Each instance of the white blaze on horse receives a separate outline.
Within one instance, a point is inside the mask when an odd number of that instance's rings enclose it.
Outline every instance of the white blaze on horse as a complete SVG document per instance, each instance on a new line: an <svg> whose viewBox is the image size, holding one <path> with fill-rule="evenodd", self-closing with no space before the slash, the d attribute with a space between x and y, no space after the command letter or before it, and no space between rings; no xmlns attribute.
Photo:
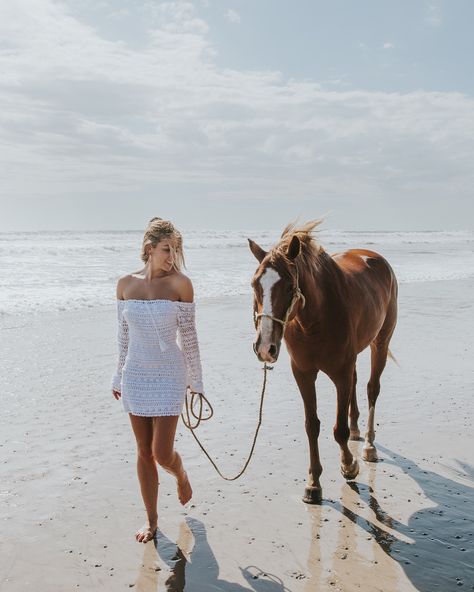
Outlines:
<svg viewBox="0 0 474 592"><path fill-rule="evenodd" d="M249 245L259 264L252 280L256 331L254 350L260 361L274 363L278 358L282 338L284 338L290 356L292 371L303 399L305 411L305 423L310 449L309 477L303 500L308 503L318 503L323 499L320 478L322 471L319 455L318 440L321 425L317 413L315 382L319 371L328 375L337 388L337 406L334 436L340 447L341 457L341 471L346 480L354 479L359 471L359 467L348 446L348 439L359 439L358 419L359 413L356 397L356 356L370 344L371 350L371 375L367 387L369 414L363 454L364 461L376 461L374 419L376 401L380 391L380 379L389 353L389 344L397 321L397 281L391 266L380 254L357 248L330 257L311 234L320 221L312 221L297 229L293 223L284 230L280 242L268 252L249 239Z"/></svg>

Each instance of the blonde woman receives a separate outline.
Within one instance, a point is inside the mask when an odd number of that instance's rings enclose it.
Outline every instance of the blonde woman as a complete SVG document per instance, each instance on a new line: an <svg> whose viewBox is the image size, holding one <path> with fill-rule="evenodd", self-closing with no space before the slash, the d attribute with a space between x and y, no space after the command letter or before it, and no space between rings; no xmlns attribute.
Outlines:
<svg viewBox="0 0 474 592"><path fill-rule="evenodd" d="M148 521L135 535L136 541L145 543L154 538L158 521L158 464L176 478L179 501L184 505L191 499L192 489L180 455L174 449L175 434L187 387L193 392L203 393L201 366L195 324L195 311L192 282L180 271L184 265L182 237L171 222L154 217L149 223L144 235L141 256L145 268L119 279L117 287L119 362L112 384L114 398L122 400L124 410L128 412L137 444L137 472ZM180 347L176 341L179 333Z"/></svg>

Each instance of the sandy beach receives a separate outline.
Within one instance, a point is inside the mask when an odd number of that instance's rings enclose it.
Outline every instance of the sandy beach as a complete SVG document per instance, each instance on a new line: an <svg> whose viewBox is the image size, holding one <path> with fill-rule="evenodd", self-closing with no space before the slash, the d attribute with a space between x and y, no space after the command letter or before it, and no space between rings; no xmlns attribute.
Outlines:
<svg viewBox="0 0 474 592"><path fill-rule="evenodd" d="M322 427L320 441L324 503L316 507L301 502L309 459L302 405L284 349L269 378L261 432L249 470L237 483L227 483L219 478L181 423L176 447L183 455L194 489L193 501L184 509L177 502L175 484L167 474L160 473L159 534L156 544L137 545L132 534L145 520L135 472L135 446L128 419L110 393L109 383L116 363L115 308L1 317L0 522L0 590L7 592L95 590L270 592L350 591L423 592L474 589L474 497L472 464L474 280L403 283L400 290L399 323L391 348L400 365L389 362L384 373L376 414L379 463L361 463L360 475L349 485L339 473L339 451L331 433L335 415L335 388L324 375L318 379L318 404ZM226 474L237 473L247 454L257 419L262 370L252 351L253 330L250 295L198 300L198 325L206 393L214 405L215 417L198 432ZM365 428L369 355L362 353L358 366L361 431ZM362 442L350 444L360 459Z"/></svg>

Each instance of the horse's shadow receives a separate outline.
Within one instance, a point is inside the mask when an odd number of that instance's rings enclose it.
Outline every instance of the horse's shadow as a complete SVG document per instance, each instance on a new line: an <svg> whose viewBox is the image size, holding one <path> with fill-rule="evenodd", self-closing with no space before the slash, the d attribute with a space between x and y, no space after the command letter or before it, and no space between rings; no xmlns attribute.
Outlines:
<svg viewBox="0 0 474 592"><path fill-rule="evenodd" d="M240 569L242 575L250 587L245 587L237 583L230 582L219 578L219 565L207 539L205 526L201 521L188 517L180 526L180 533L176 543L170 540L164 533L159 530L154 541L154 546L146 545L143 562L135 589L141 592L154 592L159 590L159 569L157 565L158 556L167 566L169 573L165 582L165 590L169 592L183 592L188 589L194 592L288 592L282 581L276 576L267 573L255 566L250 566ZM192 553L192 562L188 559Z"/></svg>
<svg viewBox="0 0 474 592"><path fill-rule="evenodd" d="M413 512L406 525L389 516L380 505L373 488L364 484L353 482L348 484L372 510L378 522L393 532L388 532L382 527L352 511L339 502L323 502L339 510L343 515L363 529L375 539L383 551L400 564L408 578L415 588L421 592L449 592L463 586L474 589L474 556L473 539L474 489L428 470L421 469L415 462L401 456L378 444L378 449L386 455L383 465L394 464L401 468L405 474L414 479L433 506ZM458 463L468 480L472 480L474 473L474 467ZM401 539L396 535L401 535L412 542ZM407 498L414 494L407 494Z"/></svg>

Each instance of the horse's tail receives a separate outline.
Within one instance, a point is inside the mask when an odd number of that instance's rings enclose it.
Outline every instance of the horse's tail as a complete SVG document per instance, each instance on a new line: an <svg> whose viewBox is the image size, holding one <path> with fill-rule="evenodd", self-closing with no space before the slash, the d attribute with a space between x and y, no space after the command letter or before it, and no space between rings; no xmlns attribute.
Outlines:
<svg viewBox="0 0 474 592"><path fill-rule="evenodd" d="M400 365L398 361L390 350L389 348L388 350L387 357L389 357L400 369Z"/></svg>

